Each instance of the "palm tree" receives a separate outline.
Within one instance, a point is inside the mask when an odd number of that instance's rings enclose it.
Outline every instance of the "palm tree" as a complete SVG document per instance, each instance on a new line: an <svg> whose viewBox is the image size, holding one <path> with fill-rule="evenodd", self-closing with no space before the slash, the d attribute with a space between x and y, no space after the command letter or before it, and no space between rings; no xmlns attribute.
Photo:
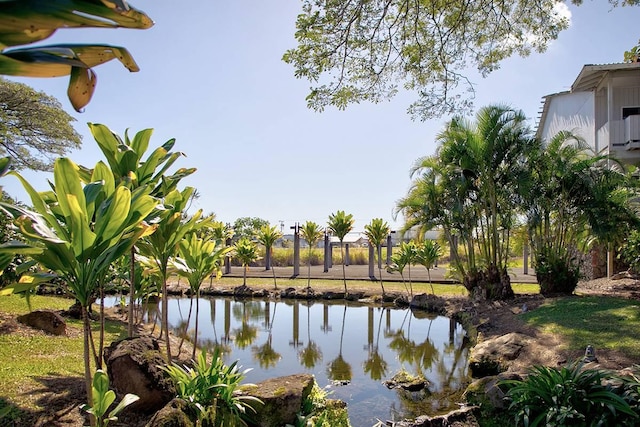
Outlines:
<svg viewBox="0 0 640 427"><path fill-rule="evenodd" d="M257 252L255 243L246 237L241 237L235 244L233 248L233 254L241 263L243 267L243 286L246 286L246 280L247 270L250 264L254 262L259 258Z"/></svg>
<svg viewBox="0 0 640 427"><path fill-rule="evenodd" d="M277 289L277 284L275 271L272 267L271 264L273 248L273 244L279 239L282 238L282 233L278 230L277 226L270 227L269 225L265 225L260 228L257 237L258 241L265 247L265 270L272 269L274 281L274 289Z"/></svg>
<svg viewBox="0 0 640 427"><path fill-rule="evenodd" d="M507 269L511 231L516 225L517 214L521 212L522 196L530 181L530 169L527 163L528 157L536 148L537 144L528 126L523 112L499 104L479 109L474 123L459 117L454 117L437 137L439 145L436 157L420 159L412 171L418 182L410 191L410 195L401 203L401 210L412 215L411 222L423 224L427 229L439 224L451 237L458 236L466 252L466 270L462 281L472 295L482 294L491 299L501 299L513 296ZM424 212L417 203L421 198L424 202ZM456 239L452 239L452 250L457 250ZM441 207L433 206L436 200L442 201ZM456 259L455 254L453 262L463 266Z"/></svg>
<svg viewBox="0 0 640 427"><path fill-rule="evenodd" d="M529 232L536 264L536 274L543 294L572 293L579 279L578 268L573 250L586 250L586 245L595 237L604 242L613 242L638 222L637 217L630 208L630 201L635 194L627 189L627 178L613 158L593 154L582 139L569 132L560 132L536 153L532 160L533 184L525 199L527 205ZM613 163L617 168L607 166Z"/></svg>
<svg viewBox="0 0 640 427"><path fill-rule="evenodd" d="M187 321L187 326L190 321L192 303L195 295L196 300L195 333L193 344L192 359L195 360L198 335L198 323L200 292L200 287L205 278L214 274L219 277L221 273L221 266L225 256L232 248L225 247L223 240L207 240L199 238L194 232L180 242L180 255L182 260L184 260L184 268L178 273L187 278L190 288L190 304L189 315Z"/></svg>
<svg viewBox="0 0 640 427"><path fill-rule="evenodd" d="M370 224L365 225L365 233L370 244L375 246L378 259L377 261L381 288L383 296L385 295L382 276L382 257L381 247L390 232L389 224L381 218L373 218Z"/></svg>
<svg viewBox="0 0 640 427"><path fill-rule="evenodd" d="M130 6L123 0L116 2L106 1L78 0L42 2L35 0L25 0L12 3L0 12L0 47L10 47L33 43L50 37L57 29L79 27L147 29L153 25L153 21L145 13ZM54 77L70 75L68 96L74 108L79 111L88 104L95 88L96 75L92 68L98 65L116 58L130 71L135 72L140 70L126 48L106 45L70 44L58 44L54 46L42 46L27 48L16 48L0 52L0 74L31 77ZM36 24L37 31L33 31Z"/></svg>
<svg viewBox="0 0 640 427"><path fill-rule="evenodd" d="M108 179L113 175L106 164L99 162L84 181L78 165L66 158L58 158L54 164L54 191L38 192L18 172L9 172L19 179L31 199L35 212L4 203L1 207L13 217L27 243L8 242L0 247L0 253L14 255L18 252L26 253L42 267L42 271L25 273L21 282L36 285L45 279L51 279L51 272L65 280L71 293L80 304L83 319L85 380L88 404L93 407L91 380L90 346L94 353L96 365L100 366L101 356L95 352L88 315L88 309L98 285L104 282L106 273L112 263L128 251L139 238L154 231L154 227L142 222L158 204L143 188L133 191L121 185L116 186ZM25 290L25 284L14 290Z"/></svg>
<svg viewBox="0 0 640 427"><path fill-rule="evenodd" d="M310 289L310 274L311 260L312 250L317 244L323 235L324 231L318 224L312 221L307 221L304 225L300 227L300 233L303 239L307 242L309 249L309 254L307 262L308 266L308 282L307 291L311 290Z"/></svg>
<svg viewBox="0 0 640 427"><path fill-rule="evenodd" d="M435 295L435 293L432 282L431 283L430 269L433 268L438 259L441 255L441 249L440 245L436 242L432 240L426 239L421 244L417 245L416 252L416 261L427 269L429 282L432 290L432 294Z"/></svg>
<svg viewBox="0 0 640 427"><path fill-rule="evenodd" d="M347 214L343 211L338 210L336 213L329 216L328 227L333 234L338 237L340 244L342 264L344 288L345 288L345 295L348 295L347 285L343 246L343 241L346 235L352 230L354 223L353 214Z"/></svg>
<svg viewBox="0 0 640 427"><path fill-rule="evenodd" d="M400 274L404 285L407 290L409 297L413 297L411 277L411 265L417 260L417 248L414 242L410 241L411 242L401 242L397 252L392 255L392 264L389 268L390 271L398 271ZM408 266L408 275L409 287L408 289L404 277L404 269Z"/></svg>

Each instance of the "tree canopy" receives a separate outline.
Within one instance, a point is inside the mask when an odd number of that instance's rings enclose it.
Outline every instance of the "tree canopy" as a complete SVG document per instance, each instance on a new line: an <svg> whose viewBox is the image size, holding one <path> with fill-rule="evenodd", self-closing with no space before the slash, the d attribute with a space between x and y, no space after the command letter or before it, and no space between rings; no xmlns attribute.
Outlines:
<svg viewBox="0 0 640 427"><path fill-rule="evenodd" d="M468 76L469 68L475 68L484 76L499 68L501 61L515 54L527 56L533 51L542 52L570 24L563 12L564 2L553 0L517 0L513 2L486 0L413 1L397 0L303 0L303 11L297 18L295 36L299 45L285 52L283 60L295 67L295 77L308 79L314 84L307 98L309 108L320 111L330 105L343 109L350 104L368 101L376 103L393 97L401 87L417 93L417 100L408 107L412 116L423 120L455 112L471 110L474 87ZM632 6L640 4L640 0L609 0L613 6ZM581 4L581 0L571 0L575 4Z"/></svg>
<svg viewBox="0 0 640 427"><path fill-rule="evenodd" d="M42 171L51 171L55 158L63 156L73 149L81 147L81 138L71 124L76 120L65 112L57 99L42 92L38 92L24 84L13 82L0 78L0 135L0 156L8 156L12 158L12 167L16 169L30 169Z"/></svg>

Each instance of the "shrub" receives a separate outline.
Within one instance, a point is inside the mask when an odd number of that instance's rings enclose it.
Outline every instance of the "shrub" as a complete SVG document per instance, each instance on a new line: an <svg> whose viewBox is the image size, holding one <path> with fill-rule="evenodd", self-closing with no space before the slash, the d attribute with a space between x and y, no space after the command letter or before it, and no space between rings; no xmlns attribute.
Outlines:
<svg viewBox="0 0 640 427"><path fill-rule="evenodd" d="M585 426L636 425L638 417L629 404L610 383L606 384L613 376L603 369L583 369L582 363L574 363L560 369L538 366L534 367L525 380L506 380L501 383L509 387L507 395L511 399L510 410L514 415L516 425L522 425L526 427L545 426Z"/></svg>
<svg viewBox="0 0 640 427"><path fill-rule="evenodd" d="M571 256L567 250L563 250L558 253L551 250L544 250L537 255L537 260L535 268L537 280L540 285L540 293L545 296L550 296L560 294L564 294L568 295L572 294L576 287L580 278L579 266L575 257Z"/></svg>
<svg viewBox="0 0 640 427"><path fill-rule="evenodd" d="M176 386L178 397L186 401L189 406L198 414L198 425L205 427L226 427L245 426L248 418L247 410L255 411L249 402L261 404L260 400L254 397L238 395L235 392L244 377L247 370L240 372L236 361L229 366L225 365L217 348L213 355L211 365L207 361L206 350L202 351L197 361L193 361L193 367L175 363L161 367L170 377Z"/></svg>
<svg viewBox="0 0 640 427"><path fill-rule="evenodd" d="M640 231L634 229L628 236L625 240L620 250L619 258L627 264L633 273L638 274L640 273Z"/></svg>

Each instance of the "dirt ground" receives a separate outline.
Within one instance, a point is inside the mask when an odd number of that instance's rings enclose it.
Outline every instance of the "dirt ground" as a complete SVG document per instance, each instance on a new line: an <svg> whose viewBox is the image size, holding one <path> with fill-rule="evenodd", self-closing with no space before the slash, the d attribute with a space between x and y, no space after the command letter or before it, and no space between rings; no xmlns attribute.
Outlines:
<svg viewBox="0 0 640 427"><path fill-rule="evenodd" d="M562 350L562 338L543 333L535 328L524 323L519 315L526 306L526 310L533 310L545 301L540 295L519 295L512 301L487 304L474 303L465 298L449 298L449 310L462 310L469 314L474 320L480 339L501 335L511 332L520 332L533 338L529 350L518 358L516 369L525 368L534 364L556 365L581 356L581 354L569 354ZM85 396L83 379L79 377L71 378L52 377L38 378L37 386L26 387L21 392L40 407L38 411L28 412L26 418L16 423L0 420L0 427L42 427L46 426L59 427L79 427L86 425L88 421L78 408L83 402ZM640 299L640 281L629 278L620 278L616 280L602 279L579 283L576 293ZM0 312L0 334L20 334L26 336L32 336L44 333L25 326L17 322L14 317ZM598 355L602 367L610 369L620 369L638 363L613 350L599 350ZM147 417L137 414L123 415L119 421L109 424L115 427L119 426L140 427L144 426ZM375 282L368 288L357 289L368 294L379 294L379 288ZM76 330L68 327L68 333L72 335L81 334L81 330Z"/></svg>

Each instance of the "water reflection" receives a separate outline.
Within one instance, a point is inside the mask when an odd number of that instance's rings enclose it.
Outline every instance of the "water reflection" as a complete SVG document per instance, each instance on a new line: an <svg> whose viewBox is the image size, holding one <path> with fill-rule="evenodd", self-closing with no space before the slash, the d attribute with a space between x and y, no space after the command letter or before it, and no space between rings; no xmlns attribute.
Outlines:
<svg viewBox="0 0 640 427"><path fill-rule="evenodd" d="M394 420L426 414L433 415L457 408L459 397L467 380L467 351L465 334L460 326L448 318L386 307L369 307L361 305L347 305L330 301L317 302L299 301L275 302L222 299L201 300L198 345L211 349L220 348L228 364L238 359L243 368L253 368L247 375L246 382L257 382L277 376L306 372L314 375L320 387L331 387L333 397L347 401L352 425L356 427L370 427L378 420ZM423 375L430 383L428 390L413 393L388 389L381 383L403 370L413 375ZM171 299L169 303L169 320L171 329L191 331L193 324L185 325L189 300Z"/></svg>

